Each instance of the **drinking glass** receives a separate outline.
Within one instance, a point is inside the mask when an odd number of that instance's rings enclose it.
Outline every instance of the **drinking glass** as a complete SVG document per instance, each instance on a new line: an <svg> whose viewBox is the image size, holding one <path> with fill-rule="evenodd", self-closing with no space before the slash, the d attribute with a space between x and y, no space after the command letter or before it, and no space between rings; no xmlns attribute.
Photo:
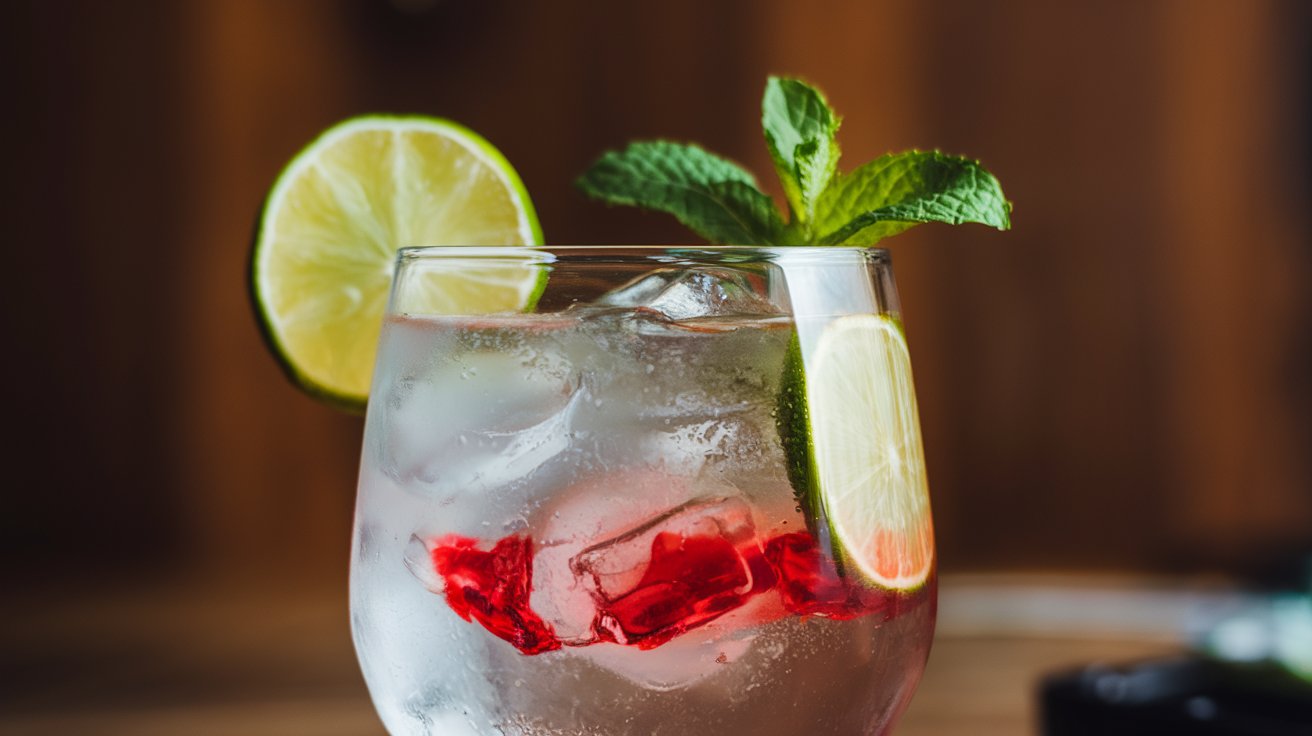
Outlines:
<svg viewBox="0 0 1312 736"><path fill-rule="evenodd" d="M884 250L855 248L641 247L502 248L439 246L400 251L367 409L351 564L351 610L354 641L371 696L390 734L514 735L880 734L888 731L912 695L928 655L936 609L932 542L916 414L899 311L889 257ZM453 314L441 292L481 285L517 293L519 302ZM870 425L828 420L873 395ZM867 498L842 489L869 481L880 476Z"/></svg>

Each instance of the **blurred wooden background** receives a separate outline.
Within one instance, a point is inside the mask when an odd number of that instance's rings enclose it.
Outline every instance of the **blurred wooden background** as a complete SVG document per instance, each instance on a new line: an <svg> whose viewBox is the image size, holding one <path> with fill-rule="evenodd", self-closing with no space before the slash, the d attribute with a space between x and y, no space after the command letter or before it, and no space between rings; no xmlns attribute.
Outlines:
<svg viewBox="0 0 1312 736"><path fill-rule="evenodd" d="M385 110L449 116L488 136L522 172L552 244L687 242L672 220L589 204L569 183L599 152L635 137L694 139L766 175L771 170L758 129L760 92L767 73L799 74L822 87L845 119L841 135L847 167L889 150L930 146L979 157L998 174L1016 205L1014 232L927 226L891 241L917 370L943 570L1050 569L1241 572L1312 540L1312 204L1310 7L1296 0L1113 2L666 2L661 4L487 0L162 0L154 2L15 3L0 34L7 94L5 187L9 401L17 410L0 532L5 568L26 577L183 575L339 584L344 578L361 421L318 406L289 388L261 344L248 306L244 271L251 228L261 197L284 162L321 129L350 114Z"/></svg>

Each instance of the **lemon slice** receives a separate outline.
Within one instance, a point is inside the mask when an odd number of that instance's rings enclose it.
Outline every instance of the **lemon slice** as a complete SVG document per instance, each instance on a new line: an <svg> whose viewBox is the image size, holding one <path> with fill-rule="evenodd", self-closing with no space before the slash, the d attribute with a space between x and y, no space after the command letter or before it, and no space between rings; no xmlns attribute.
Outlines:
<svg viewBox="0 0 1312 736"><path fill-rule="evenodd" d="M805 443L785 440L786 449L806 448L806 456L789 460L804 480L807 510L829 530L844 561L877 586L900 590L915 589L925 582L934 566L934 547L927 481L909 355L901 327L889 317L872 315L842 316L825 326L806 365L804 379L797 365L790 380L804 382L805 409L790 412L791 423L806 425Z"/></svg>
<svg viewBox="0 0 1312 736"><path fill-rule="evenodd" d="M377 343L399 248L422 245L541 245L542 234L524 185L504 157L480 136L456 124L436 118L367 116L347 120L326 131L292 160L272 187L258 221L250 273L255 307L268 343L290 377L309 394L342 408L360 410L367 400ZM427 280L431 310L477 314L530 308L541 291L546 271L525 266L507 277L507 268L453 273Z"/></svg>

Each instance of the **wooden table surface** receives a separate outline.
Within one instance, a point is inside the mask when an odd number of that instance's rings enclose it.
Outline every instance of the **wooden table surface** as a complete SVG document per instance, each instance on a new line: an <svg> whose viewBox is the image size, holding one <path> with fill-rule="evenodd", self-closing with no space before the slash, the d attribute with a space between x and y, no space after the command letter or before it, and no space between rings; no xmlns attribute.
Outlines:
<svg viewBox="0 0 1312 736"><path fill-rule="evenodd" d="M224 587L225 592L166 586L125 591L22 595L0 611L0 734L19 736L79 734L150 736L169 734L267 736L384 736L357 669L349 637L344 589L258 590ZM1101 631L1063 631L1061 626L1032 625L1003 611L1004 625L972 614L1000 596L978 596L978 583L943 582L939 632L922 684L896 732L898 736L976 736L1036 734L1035 685L1042 674L1095 661L1119 662L1180 651L1181 643L1159 627L1106 627Z"/></svg>

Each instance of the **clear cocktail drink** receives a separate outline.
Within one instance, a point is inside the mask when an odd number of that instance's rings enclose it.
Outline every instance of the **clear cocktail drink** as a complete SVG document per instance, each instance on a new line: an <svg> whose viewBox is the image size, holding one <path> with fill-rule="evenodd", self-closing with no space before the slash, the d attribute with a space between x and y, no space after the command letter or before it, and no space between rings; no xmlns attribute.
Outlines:
<svg viewBox="0 0 1312 736"><path fill-rule="evenodd" d="M766 258L743 264L714 251L671 265L665 251L618 256L559 256L531 265L502 261L505 269L541 268L547 288L537 312L484 315L423 314L397 292L383 328L366 426L352 571L352 625L365 676L385 724L393 734L862 734L883 732L909 700L929 651L935 609L933 576L904 589L874 584L802 494L787 436L805 432L786 405L810 333L851 311L850 303L802 315L797 305L829 303L798 291L822 289L819 279L793 277ZM850 249L834 262L868 284L883 284L887 262ZM896 307L888 287L868 289L873 314ZM432 268L443 256L413 256ZM397 290L419 287L402 277Z"/></svg>

